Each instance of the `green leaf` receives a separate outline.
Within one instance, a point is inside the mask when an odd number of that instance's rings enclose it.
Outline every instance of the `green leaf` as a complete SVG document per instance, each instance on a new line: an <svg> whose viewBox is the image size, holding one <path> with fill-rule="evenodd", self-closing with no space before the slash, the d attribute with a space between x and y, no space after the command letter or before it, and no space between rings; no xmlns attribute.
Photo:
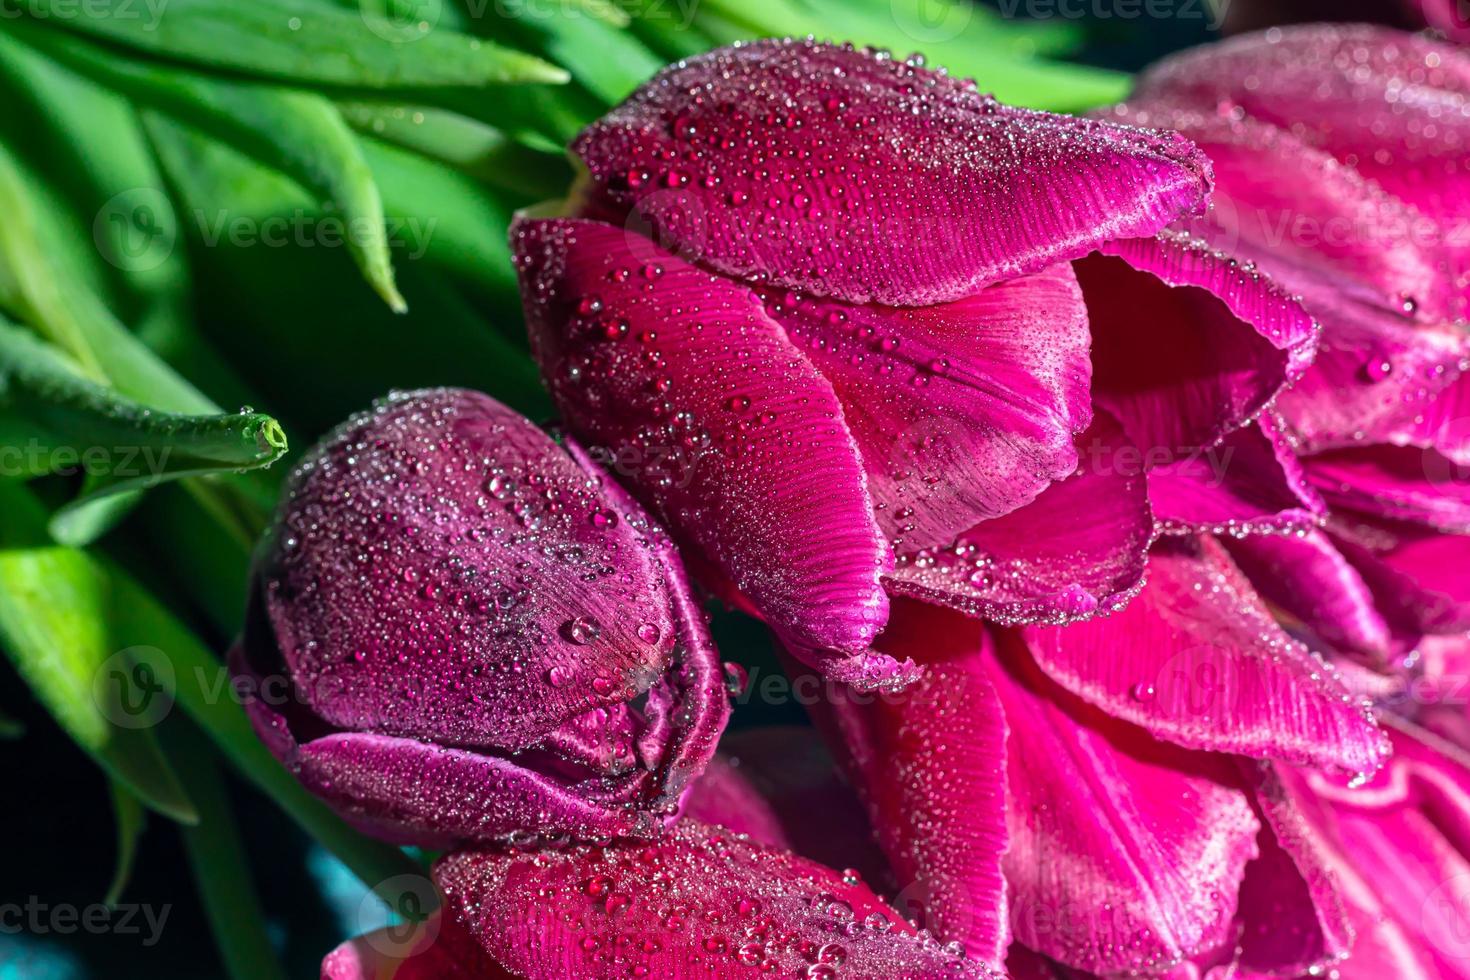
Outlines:
<svg viewBox="0 0 1470 980"><path fill-rule="evenodd" d="M525 16L516 22L542 36L542 49L552 60L567 67L575 80L610 105L619 103L663 66L665 61L651 51L632 34L579 14L555 12Z"/></svg>
<svg viewBox="0 0 1470 980"><path fill-rule="evenodd" d="M360 152L354 134L330 100L318 95L246 82L226 81L146 61L120 57L100 46L26 24L16 24L19 35L30 44L141 103L158 108L237 148L296 180L341 213L330 233L348 249L371 285L395 312L407 308L394 282L379 191Z"/></svg>
<svg viewBox="0 0 1470 980"><path fill-rule="evenodd" d="M341 270L319 249L286 250L239 246L226 239L200 252L195 274L218 310L208 323L212 338L248 380L268 381L276 394L272 410L308 439L392 389L454 384L484 390L533 418L550 413L550 404L527 351L510 266L483 261L475 282L499 279L501 302L470 306L449 274L468 269L477 247L504 249L509 210L467 178L404 151L364 141L365 151L388 197L389 220L401 226L400 273L413 310L397 317L343 284ZM148 120L166 170L186 208L210 207L225 221L262 221L273 215L311 213L311 203L298 187L227 147L167 120ZM350 351L352 370L338 370L346 351Z"/></svg>
<svg viewBox="0 0 1470 980"><path fill-rule="evenodd" d="M185 763L190 791L199 804L201 819L197 825L181 831L196 886L229 977L235 980L285 980L285 973L273 952L259 898L252 884L252 876L243 841L236 826L232 808L214 758L187 727L171 724L167 732L169 748Z"/></svg>
<svg viewBox="0 0 1470 980"><path fill-rule="evenodd" d="M147 727L152 721L146 702L140 714L125 685L146 678L126 648L117 645L106 624L113 591L107 578L82 551L44 543L44 513L23 488L0 480L0 511L6 515L0 530L0 643L29 688L67 734L113 776L158 812L182 822L193 822L198 815ZM152 699L152 687L141 692Z"/></svg>
<svg viewBox="0 0 1470 980"><path fill-rule="evenodd" d="M146 814L137 797L117 780L109 780L114 813L114 821L117 833L117 851L113 877L103 902L111 907L117 905L131 877L136 855L138 841L146 825Z"/></svg>
<svg viewBox="0 0 1470 980"><path fill-rule="evenodd" d="M218 411L216 406L157 357L122 325L85 282L73 278L66 264L48 261L48 257L67 251L63 243L76 234L66 215L55 211L48 197L34 193L39 182L0 142L0 213L6 216L0 223L0 303L65 351L91 378L110 381L121 393L167 411L201 414Z"/></svg>
<svg viewBox="0 0 1470 980"><path fill-rule="evenodd" d="M0 740L14 740L23 737L25 731L23 723L0 712Z"/></svg>
<svg viewBox="0 0 1470 980"><path fill-rule="evenodd" d="M515 138L498 128L455 112L432 106L384 102L348 101L337 104L345 119L359 131L410 150L511 193L528 202L563 194L573 175L561 147L543 138ZM386 190L391 198L393 188Z"/></svg>
<svg viewBox="0 0 1470 980"><path fill-rule="evenodd" d="M157 6L155 16L136 0L89 0L78 17L70 0L32 0L26 5L48 24L100 37L156 56L302 85L317 84L382 89L433 87L478 87L524 83L565 83L566 72L533 56L434 25L375 14L370 10L349 11L327 6L309 6L282 0L173 0Z"/></svg>
<svg viewBox="0 0 1470 980"><path fill-rule="evenodd" d="M20 328L0 321L0 406L32 422L35 427L25 449L71 467L80 467L87 477L83 496L68 506L72 508L101 497L149 487L183 477L269 466L286 454L287 440L277 421L259 413L188 416L152 411L84 377L55 350Z"/></svg>

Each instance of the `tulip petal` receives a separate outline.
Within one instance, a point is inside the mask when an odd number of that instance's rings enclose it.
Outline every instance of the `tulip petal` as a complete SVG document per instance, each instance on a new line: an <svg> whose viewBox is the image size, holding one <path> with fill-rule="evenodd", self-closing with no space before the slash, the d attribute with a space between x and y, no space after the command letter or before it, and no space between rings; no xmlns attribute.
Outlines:
<svg viewBox="0 0 1470 980"><path fill-rule="evenodd" d="M1051 679L1115 717L1137 724L1155 736L1190 748L1332 767L1351 773L1373 773L1387 756L1387 743L1368 710L1324 661L1283 632L1217 542L1204 538L1159 543L1150 556L1148 585L1125 609L1110 616L1064 628L1030 628L1025 637L1037 664Z"/></svg>
<svg viewBox="0 0 1470 980"><path fill-rule="evenodd" d="M1434 293L1421 297L1430 315L1457 318L1466 315L1470 244L1463 236L1464 222L1470 215L1470 168L1464 163L1470 142L1470 56L1455 45L1374 27L1321 25L1286 29L1242 38L1170 57L1145 75L1138 89L1143 100L1163 96L1214 109L1223 104L1242 116L1276 126L1352 167L1433 220L1451 262Z"/></svg>
<svg viewBox="0 0 1470 980"><path fill-rule="evenodd" d="M1086 309L1070 265L1065 264L985 288L954 302L912 309L844 303L764 290L769 313L832 384L863 459L879 526L889 538L911 549L948 545L959 532L979 521L1004 515L1031 501L1053 481L1072 473L1077 461L1073 438L1091 423L1089 338Z"/></svg>
<svg viewBox="0 0 1470 980"><path fill-rule="evenodd" d="M892 875L875 843L863 805L842 777L815 728L780 725L747 729L726 734L720 753L682 799L682 816L702 823L715 824L749 835L758 843L793 852L832 868L856 868L867 882L886 887ZM911 920L910 909L900 900L898 910Z"/></svg>
<svg viewBox="0 0 1470 980"><path fill-rule="evenodd" d="M973 83L871 52L807 41L762 40L678 62L580 135L572 149L586 163L597 193L618 209L633 211L679 254L728 275L857 303L909 306L954 301L987 285L1076 258L1108 239L1151 235L1182 214L1201 209L1209 186L1208 165L1187 141L1174 136L1004 106L978 93Z"/></svg>
<svg viewBox="0 0 1470 980"><path fill-rule="evenodd" d="M909 600L899 600L878 645L894 657L912 657L925 672L919 681L899 694L876 698L839 691L823 705L822 720L831 725L846 750L846 762L864 798L879 841L903 887L900 907L918 912L910 917L943 939L960 942L971 956L998 968L1004 959L1010 936L1001 861L1006 845L1005 755L1006 721L982 661L993 654L987 626L955 612Z"/></svg>
<svg viewBox="0 0 1470 980"><path fill-rule="evenodd" d="M668 610L667 587L652 528L639 508L611 511L592 477L544 433L486 395L443 389L396 396L340 427L294 474L281 520L259 569L257 587L279 651L296 686L320 718L339 728L506 749L526 748L588 708L618 704L643 693L667 665L678 635Z"/></svg>
<svg viewBox="0 0 1470 980"><path fill-rule="evenodd" d="M684 820L658 842L600 847L579 846L530 854L512 851L460 851L440 860L433 872L451 910L490 955L527 980L565 980L574 977L645 976L671 980L810 975L812 965L825 962L839 975L857 980L938 980L999 977L996 973L945 951L935 942L917 936L865 886L804 859L742 840L721 830Z"/></svg>
<svg viewBox="0 0 1470 980"><path fill-rule="evenodd" d="M461 932L451 918L436 913L410 931L404 932L402 926L388 926L345 942L327 955L321 965L320 980L514 980L514 976L487 957L469 937Z"/></svg>
<svg viewBox="0 0 1470 980"><path fill-rule="evenodd" d="M1285 384L1301 374L1310 363L1316 339L1316 326L1302 308L1274 283L1242 268L1228 256L1178 233L1166 233L1152 239L1135 239L1105 244L1101 252L1075 264L1088 306L1093 337L1094 401L1118 418L1129 438L1151 458L1160 453L1164 461L1212 446L1265 410Z"/></svg>
<svg viewBox="0 0 1470 980"><path fill-rule="evenodd" d="M1176 128L1197 142L1212 158L1217 180L1209 217L1189 220L1184 226L1241 258L1255 261L1281 284L1312 299L1338 296L1405 316L1414 313L1443 319L1454 299L1446 297L1444 285L1453 264L1444 247L1445 229L1357 171L1298 137L1295 123L1285 129L1247 116L1230 97L1205 104L1165 88L1108 111L1106 117L1123 123ZM1327 312L1307 307L1326 324Z"/></svg>
<svg viewBox="0 0 1470 980"><path fill-rule="evenodd" d="M1306 484L1298 461L1275 421L1268 415L1226 436L1219 445L1148 471L1149 500L1162 532L1182 534L1202 532L1239 537L1262 532L1303 531L1318 525L1326 511L1320 499Z"/></svg>
<svg viewBox="0 0 1470 980"><path fill-rule="evenodd" d="M1350 561L1375 594L1377 604L1391 623L1403 630L1432 633L1456 633L1470 630L1470 536L1445 534L1398 525L1352 524L1342 521L1335 524L1333 543Z"/></svg>
<svg viewBox="0 0 1470 980"><path fill-rule="evenodd" d="M898 567L885 581L892 593L915 597L1000 623L1071 622L1097 615L1125 602L1141 585L1154 523L1149 506L1142 458L1110 418L1100 414L1078 442L1080 464L1076 474L1053 484L1033 502L1001 518L983 522L961 534L952 548L901 555Z"/></svg>
<svg viewBox="0 0 1470 980"><path fill-rule="evenodd" d="M859 455L831 387L763 311L754 293L659 251L650 242L612 226L586 221L524 219L512 231L535 354L568 424L607 466L727 577L772 625L807 647L848 651L865 649L886 618L887 601L878 579L891 559L872 516Z"/></svg>
<svg viewBox="0 0 1470 980"><path fill-rule="evenodd" d="M286 763L306 787L360 828L382 838L439 847L462 840L506 839L519 834L571 835L581 839L620 836L650 837L657 832L658 818L651 812L630 809L615 802L601 803L586 792L507 759L404 738L360 733L341 733L315 739L299 746Z"/></svg>
<svg viewBox="0 0 1470 980"><path fill-rule="evenodd" d="M989 668L1009 726L1007 775L1010 847L1003 861L1011 891L1016 940L1064 963L1095 972L1162 972L1195 953L1213 950L1231 934L1236 896L1247 862L1256 856L1258 824L1229 760L1156 742L1141 730L1104 715L1048 680L1031 660L1018 635L1006 633Z"/></svg>
<svg viewBox="0 0 1470 980"><path fill-rule="evenodd" d="M1436 828L1426 814L1403 801L1381 804L1376 793L1363 793L1363 805L1353 805L1353 792L1333 791L1327 797L1319 796L1323 784L1302 773L1281 773L1295 805L1330 850L1330 869L1343 896L1356 937L1343 976L1357 980L1387 976L1407 980L1443 980L1470 976L1465 964L1470 951L1463 928L1470 905L1470 863Z"/></svg>
<svg viewBox="0 0 1470 980"><path fill-rule="evenodd" d="M1261 771L1255 797L1263 823L1259 842L1261 855L1248 866L1239 901L1244 928L1240 943L1243 968L1274 976L1318 975L1349 954L1354 934L1323 842L1292 802L1271 768Z"/></svg>
<svg viewBox="0 0 1470 980"><path fill-rule="evenodd" d="M1344 510L1391 520L1413 522L1450 534L1470 533L1470 474L1434 451L1414 447L1380 445L1324 452L1303 460L1308 481L1335 510Z"/></svg>
<svg viewBox="0 0 1470 980"><path fill-rule="evenodd" d="M1377 607L1373 591L1353 564L1344 557L1325 532L1314 530L1301 535L1262 535L1224 542L1236 563L1250 580L1254 589L1264 598L1307 627L1315 635L1339 650L1358 653L1381 663L1399 648L1398 637Z"/></svg>

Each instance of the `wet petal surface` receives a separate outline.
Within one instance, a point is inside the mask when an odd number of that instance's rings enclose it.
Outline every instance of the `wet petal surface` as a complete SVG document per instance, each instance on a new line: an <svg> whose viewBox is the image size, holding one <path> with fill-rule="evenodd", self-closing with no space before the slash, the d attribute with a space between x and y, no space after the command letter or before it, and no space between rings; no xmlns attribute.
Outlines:
<svg viewBox="0 0 1470 980"><path fill-rule="evenodd" d="M973 84L873 53L809 41L762 40L673 64L579 137L572 147L587 165L597 190L617 208L634 210L671 249L728 275L850 301L919 306L958 299L987 285L1077 257L1105 240L1153 234L1175 218L1201 208L1208 188L1208 167L1192 145L1173 134L1148 132L1004 106L978 93Z"/></svg>

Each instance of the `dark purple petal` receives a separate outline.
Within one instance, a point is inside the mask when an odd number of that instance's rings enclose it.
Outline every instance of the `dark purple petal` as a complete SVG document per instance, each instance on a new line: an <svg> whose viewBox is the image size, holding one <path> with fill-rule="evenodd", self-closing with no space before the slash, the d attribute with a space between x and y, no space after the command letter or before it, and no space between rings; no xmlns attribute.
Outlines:
<svg viewBox="0 0 1470 980"><path fill-rule="evenodd" d="M878 697L840 690L821 706L821 720L830 726L846 753L846 762L865 800L878 839L903 888L901 906L942 939L960 942L971 956L997 967L1003 962L1010 935L1001 858L1007 843L1005 784L1006 721L983 664L992 642L985 624L935 606L900 599L878 645L895 658L913 658L925 672L919 681L900 693Z"/></svg>
<svg viewBox="0 0 1470 980"><path fill-rule="evenodd" d="M1177 218L1201 208L1209 186L1208 167L1192 145L1180 137L1002 106L967 82L871 52L807 41L762 40L674 64L581 134L572 148L588 166L596 191L616 208L635 210L678 253L731 276L860 303L923 305L959 299L984 286L1078 257L1108 239L1151 235Z"/></svg>
<svg viewBox="0 0 1470 980"><path fill-rule="evenodd" d="M1148 503L1144 459L1109 417L1099 414L1090 430L1078 440L1079 468L1075 474L1050 486L1033 502L1005 516L978 524L960 535L954 546L905 554L886 583L894 594L911 596L1003 623L1070 622L1098 615L1122 604L1140 587L1155 523Z"/></svg>
<svg viewBox="0 0 1470 980"><path fill-rule="evenodd" d="M1152 239L1135 239L1104 244L1102 252L1075 264L1087 303L1093 336L1094 399L1118 419L1129 437L1151 459L1166 461L1211 446L1261 413L1289 381L1300 375L1310 362L1318 330L1297 302L1269 280L1189 237L1171 232Z"/></svg>
<svg viewBox="0 0 1470 980"><path fill-rule="evenodd" d="M891 559L873 518L858 452L831 386L771 320L751 291L690 265L619 228L587 221L526 219L512 230L535 354L568 424L606 465L743 594L770 623L803 646L852 652L866 647L886 619L887 600L878 581Z"/></svg>
<svg viewBox="0 0 1470 980"><path fill-rule="evenodd" d="M1057 683L1113 716L1137 724L1155 736L1191 748L1330 767L1352 773L1373 773L1387 756L1387 743L1365 704L1354 696L1326 663L1283 631L1217 542L1206 538L1162 542L1150 554L1148 586L1123 610L1107 617L1063 628L1027 629L1026 640L1038 665Z"/></svg>
<svg viewBox="0 0 1470 980"><path fill-rule="evenodd" d="M1326 512L1321 500L1305 483L1300 463L1273 419L1268 415L1226 436L1220 444L1148 471L1149 499L1160 529L1169 533L1205 532L1239 537L1264 532L1303 531L1317 526Z"/></svg>
<svg viewBox="0 0 1470 980"><path fill-rule="evenodd" d="M634 504L613 508L596 480L546 435L509 409L478 393L448 389L398 396L339 428L296 472L259 570L257 587L293 685L322 720L338 728L441 741L467 747L526 748L589 708L619 704L647 690L667 665L677 636L656 530Z"/></svg>
<svg viewBox="0 0 1470 980"><path fill-rule="evenodd" d="M460 851L440 860L433 873L451 911L486 952L525 980L565 980L572 977L644 976L661 980L743 980L773 976L811 976L814 965L826 963L835 975L856 980L962 980L1000 976L978 964L967 962L918 935L862 883L804 859L746 841L719 829L684 820L657 842L573 847L535 852Z"/></svg>
<svg viewBox="0 0 1470 980"><path fill-rule="evenodd" d="M879 526L889 538L911 549L946 545L972 524L1011 512L1075 469L1078 460L1072 439L1091 423L1089 338L1086 309L1070 265L1064 264L985 288L954 302L912 309L848 304L776 291L764 291L768 311L833 386L862 456Z"/></svg>
<svg viewBox="0 0 1470 980"><path fill-rule="evenodd" d="M1141 730L1103 714L1048 680L1031 660L1019 635L1005 633L988 669L1009 726L1007 775L1010 846L1003 862L1012 897L1012 921L1016 940L1068 965L1096 972L1162 972L1194 954L1214 950L1231 935L1237 893L1248 861L1255 857L1259 825L1229 759L1158 743Z"/></svg>

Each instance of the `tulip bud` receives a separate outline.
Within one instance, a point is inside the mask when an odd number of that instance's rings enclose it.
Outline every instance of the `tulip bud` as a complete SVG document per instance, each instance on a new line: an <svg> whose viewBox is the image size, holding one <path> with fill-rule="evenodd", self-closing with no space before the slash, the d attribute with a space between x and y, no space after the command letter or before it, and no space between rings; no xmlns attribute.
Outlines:
<svg viewBox="0 0 1470 980"><path fill-rule="evenodd" d="M441 389L394 395L336 430L293 472L276 524L257 557L245 637L231 658L237 673L255 684L249 712L263 740L305 785L363 830L397 841L433 845L455 841L651 835L674 809L681 790L711 756L729 711L719 661L665 534L571 442L562 444L489 397L467 390Z"/></svg>

